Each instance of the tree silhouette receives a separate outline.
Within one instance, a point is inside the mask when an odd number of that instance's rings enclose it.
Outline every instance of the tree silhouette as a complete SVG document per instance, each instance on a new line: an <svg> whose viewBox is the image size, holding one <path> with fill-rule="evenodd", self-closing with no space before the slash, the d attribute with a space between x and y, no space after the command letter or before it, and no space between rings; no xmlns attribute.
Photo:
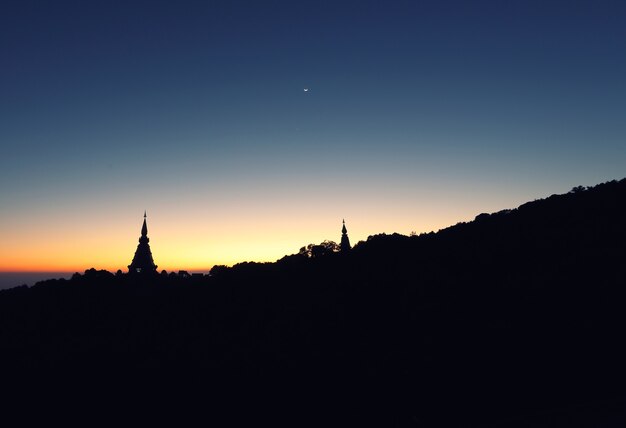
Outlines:
<svg viewBox="0 0 626 428"><path fill-rule="evenodd" d="M31 392L49 385L61 385L94 403L112 403L111 398L127 393L134 406L148 396L151 409L155 404L215 425L226 425L215 418L222 409L230 425L245 408L253 421L294 426L310 425L427 426L625 426L626 351L620 341L626 321L625 259L626 255L626 179L527 203L515 209L479 215L476 220L418 236L380 234L371 236L340 257L334 241L310 244L274 263L241 262L231 267L214 266L209 275L188 278L183 272L148 276L111 273L90 269L67 280L48 279L33 286L0 291L0 362L4 368L3 385L8 392L26 384ZM207 390L216 391L226 405L209 397ZM63 394L62 410L71 401ZM283 393L270 394L268 384Z"/></svg>
<svg viewBox="0 0 626 428"><path fill-rule="evenodd" d="M320 257L339 252L340 251L340 247L335 241L326 240L318 244L309 244L299 250L298 254L309 258L313 258Z"/></svg>

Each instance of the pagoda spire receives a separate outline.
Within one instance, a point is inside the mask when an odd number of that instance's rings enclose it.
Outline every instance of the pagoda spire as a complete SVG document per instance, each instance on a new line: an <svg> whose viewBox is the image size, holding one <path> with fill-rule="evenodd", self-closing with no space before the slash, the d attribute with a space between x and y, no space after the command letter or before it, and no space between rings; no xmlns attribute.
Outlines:
<svg viewBox="0 0 626 428"><path fill-rule="evenodd" d="M148 234L147 225L146 219L147 217L146 212L144 209L144 218L143 225L141 231L141 236L147 238L147 232Z"/></svg>
<svg viewBox="0 0 626 428"><path fill-rule="evenodd" d="M147 215L145 210L144 215L143 224L141 230L141 235L139 239L139 243L132 261L128 268L130 274L145 273L155 273L158 266L154 263L149 244L149 239L147 235L148 231L147 226Z"/></svg>
<svg viewBox="0 0 626 428"><path fill-rule="evenodd" d="M346 252L350 250L351 248L350 242L347 233L347 229L345 225L345 219L343 219L342 222L342 235L340 243L340 248L341 252Z"/></svg>

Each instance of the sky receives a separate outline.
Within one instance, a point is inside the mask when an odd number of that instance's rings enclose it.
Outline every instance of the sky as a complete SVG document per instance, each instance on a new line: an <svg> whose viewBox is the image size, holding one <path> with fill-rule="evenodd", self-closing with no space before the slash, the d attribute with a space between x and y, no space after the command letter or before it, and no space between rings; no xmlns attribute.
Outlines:
<svg viewBox="0 0 626 428"><path fill-rule="evenodd" d="M341 221L345 218L352 244L377 233L424 233L473 219L477 214L515 207L527 201L626 176L626 2L621 0L513 1L452 0L310 1L54 1L4 0L0 6L0 271L81 271L88 268L124 270L133 257L146 209L152 252L159 269L200 271L244 261L273 261L309 243L340 239Z"/></svg>

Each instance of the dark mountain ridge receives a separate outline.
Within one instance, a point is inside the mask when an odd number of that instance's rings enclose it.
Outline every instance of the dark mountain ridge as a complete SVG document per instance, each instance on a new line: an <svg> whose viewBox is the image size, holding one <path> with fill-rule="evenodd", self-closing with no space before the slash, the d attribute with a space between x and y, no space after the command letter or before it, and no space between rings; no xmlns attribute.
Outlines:
<svg viewBox="0 0 626 428"><path fill-rule="evenodd" d="M211 276L163 275L141 277L90 270L69 280L52 280L0 292L0 359L22 386L25 378L45 391L52 385L64 384L98 398L85 404L100 410L101 394L116 397L113 413L131 402L135 414L146 403L182 414L238 425L252 421L294 425L457 426L624 426L626 387L625 353L622 344L626 323L626 178L531 202L512 210L478 215L474 221L419 236L375 235L356 245L349 253L293 254L273 263L247 263L213 269Z"/></svg>

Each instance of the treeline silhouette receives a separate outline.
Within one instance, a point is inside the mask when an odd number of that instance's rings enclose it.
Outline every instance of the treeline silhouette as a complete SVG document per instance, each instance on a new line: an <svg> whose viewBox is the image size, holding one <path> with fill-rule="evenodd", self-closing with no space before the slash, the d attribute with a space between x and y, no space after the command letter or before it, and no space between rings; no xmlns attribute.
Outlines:
<svg viewBox="0 0 626 428"><path fill-rule="evenodd" d="M332 242L306 246L274 263L241 263L231 267L215 266L209 276L167 272L146 276L90 270L66 280L50 280L0 292L0 356L4 370L18 381L10 384L14 395L50 399L60 385L71 390L72 403L106 414L128 411L141 421L169 416L179 423L189 417L224 424L282 424L294 426L571 426L623 426L626 421L626 352L624 348L626 320L626 178L531 202L512 210L478 215L474 221L418 236L375 235L344 253Z"/></svg>

